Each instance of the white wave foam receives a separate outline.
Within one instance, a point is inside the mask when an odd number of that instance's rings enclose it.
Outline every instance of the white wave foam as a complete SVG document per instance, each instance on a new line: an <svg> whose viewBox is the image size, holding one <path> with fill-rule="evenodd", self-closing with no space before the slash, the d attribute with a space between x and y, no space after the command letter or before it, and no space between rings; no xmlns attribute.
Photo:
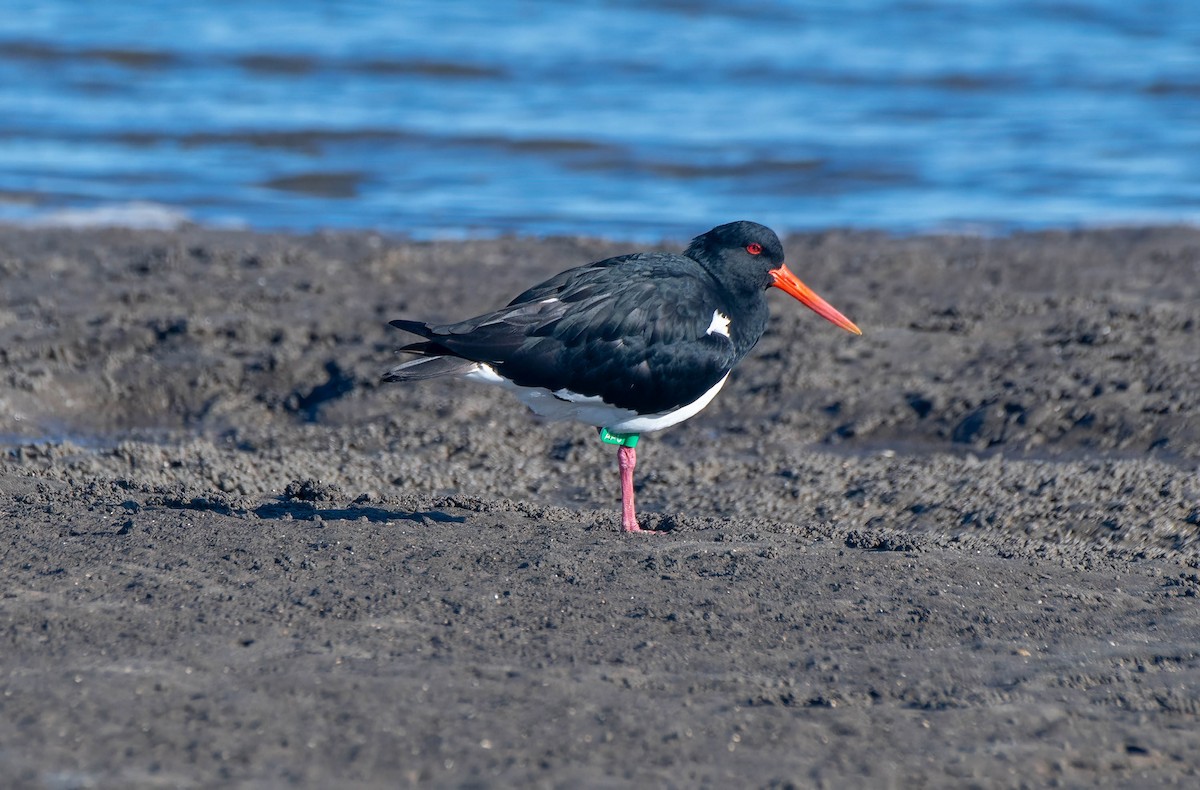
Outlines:
<svg viewBox="0 0 1200 790"><path fill-rule="evenodd" d="M70 208L39 213L27 218L23 224L44 227L88 228L95 227L122 227L146 230L174 230L191 221L189 215L184 211L158 203L136 201L125 203L103 205L85 208Z"/></svg>

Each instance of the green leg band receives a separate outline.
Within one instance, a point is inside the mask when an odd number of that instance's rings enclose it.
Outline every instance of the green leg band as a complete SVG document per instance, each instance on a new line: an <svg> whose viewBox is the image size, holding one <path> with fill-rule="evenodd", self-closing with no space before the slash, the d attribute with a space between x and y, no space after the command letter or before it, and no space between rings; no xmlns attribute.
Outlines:
<svg viewBox="0 0 1200 790"><path fill-rule="evenodd" d="M632 433L624 434L610 432L607 428L602 427L598 429L601 440L606 443L617 445L626 446L632 448L636 447L639 438L639 434Z"/></svg>

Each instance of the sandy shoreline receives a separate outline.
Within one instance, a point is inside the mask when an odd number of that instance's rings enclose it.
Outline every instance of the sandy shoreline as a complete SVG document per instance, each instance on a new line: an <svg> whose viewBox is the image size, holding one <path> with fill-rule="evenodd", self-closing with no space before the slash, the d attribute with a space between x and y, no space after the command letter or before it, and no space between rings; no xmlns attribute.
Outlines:
<svg viewBox="0 0 1200 790"><path fill-rule="evenodd" d="M639 445L639 505L666 535L641 540L617 535L615 460L586 427L538 422L502 393L436 382L408 388L377 383L401 338L385 325L393 317L454 318L485 310L559 269L634 248L589 238L413 244L363 233L301 237L188 229L174 233L0 229L0 498L5 528L0 774L27 787L394 784L564 786L880 786L1148 785L1192 782L1200 765L1196 712L1200 680L1200 393L1200 230L1173 227L1026 235L995 239L830 232L787 239L789 266L865 330L851 339L785 299L775 300L769 332L705 414Z"/></svg>

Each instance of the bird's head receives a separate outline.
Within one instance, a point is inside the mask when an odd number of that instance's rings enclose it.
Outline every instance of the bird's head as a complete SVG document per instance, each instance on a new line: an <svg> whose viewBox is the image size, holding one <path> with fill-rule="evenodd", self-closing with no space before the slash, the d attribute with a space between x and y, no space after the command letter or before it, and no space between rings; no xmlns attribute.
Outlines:
<svg viewBox="0 0 1200 790"><path fill-rule="evenodd" d="M770 229L760 224L748 221L740 221L719 226L693 239L685 254L701 263L719 280L737 287L765 289L769 287L776 287L792 296L830 322L855 334L862 335L857 326L809 288L785 266L783 247L777 235Z"/></svg>

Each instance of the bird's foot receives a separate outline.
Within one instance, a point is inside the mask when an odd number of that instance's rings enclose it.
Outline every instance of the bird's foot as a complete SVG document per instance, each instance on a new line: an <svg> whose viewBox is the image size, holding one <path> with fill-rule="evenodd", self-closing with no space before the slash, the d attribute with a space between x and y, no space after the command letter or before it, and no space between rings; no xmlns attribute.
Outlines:
<svg viewBox="0 0 1200 790"><path fill-rule="evenodd" d="M636 533L645 534L660 534L659 530L650 530L641 528L639 524L635 521L631 522L623 522L621 532L628 534Z"/></svg>

